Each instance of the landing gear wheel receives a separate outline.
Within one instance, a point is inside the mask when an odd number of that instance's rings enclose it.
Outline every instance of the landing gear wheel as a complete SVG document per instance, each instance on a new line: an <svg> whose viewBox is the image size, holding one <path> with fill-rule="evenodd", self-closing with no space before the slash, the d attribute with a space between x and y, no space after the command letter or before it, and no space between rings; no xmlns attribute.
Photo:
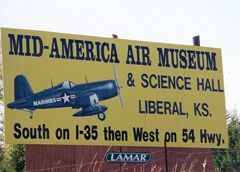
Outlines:
<svg viewBox="0 0 240 172"><path fill-rule="evenodd" d="M106 117L106 116L104 112L100 112L98 115L99 120L104 121Z"/></svg>
<svg viewBox="0 0 240 172"><path fill-rule="evenodd" d="M33 119L33 115L34 111L30 111L31 114L30 119Z"/></svg>

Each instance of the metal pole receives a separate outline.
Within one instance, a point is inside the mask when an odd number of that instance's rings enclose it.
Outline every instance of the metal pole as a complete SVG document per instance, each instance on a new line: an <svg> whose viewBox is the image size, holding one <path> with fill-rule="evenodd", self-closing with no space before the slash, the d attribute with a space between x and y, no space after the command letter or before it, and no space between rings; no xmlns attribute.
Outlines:
<svg viewBox="0 0 240 172"><path fill-rule="evenodd" d="M112 38L114 38L118 39L118 36L116 34L112 34Z"/></svg>
<svg viewBox="0 0 240 172"><path fill-rule="evenodd" d="M166 172L168 172L168 166L167 157L167 153L166 140L164 138L164 142L165 154L165 160Z"/></svg>
<svg viewBox="0 0 240 172"><path fill-rule="evenodd" d="M200 46L200 36L198 35L199 36L194 36L193 39L193 45L196 46Z"/></svg>

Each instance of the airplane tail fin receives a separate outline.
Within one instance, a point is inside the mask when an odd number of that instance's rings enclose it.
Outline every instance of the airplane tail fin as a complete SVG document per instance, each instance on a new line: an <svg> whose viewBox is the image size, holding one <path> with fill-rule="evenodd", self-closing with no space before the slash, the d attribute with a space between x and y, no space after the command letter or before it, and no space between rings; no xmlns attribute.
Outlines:
<svg viewBox="0 0 240 172"><path fill-rule="evenodd" d="M21 75L17 75L19 76L16 76L14 81L15 97L15 101L19 100L20 99L24 98L33 94L34 94L32 89L26 77L27 76Z"/></svg>

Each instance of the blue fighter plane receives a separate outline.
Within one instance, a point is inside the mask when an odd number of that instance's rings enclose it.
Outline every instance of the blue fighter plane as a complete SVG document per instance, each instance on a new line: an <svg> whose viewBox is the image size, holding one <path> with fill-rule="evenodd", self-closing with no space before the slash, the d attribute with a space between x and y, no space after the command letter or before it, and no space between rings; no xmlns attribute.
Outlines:
<svg viewBox="0 0 240 172"><path fill-rule="evenodd" d="M14 84L15 101L7 105L8 108L20 110L28 112L31 114L30 119L33 119L33 114L36 109L61 108L66 107L72 107L73 109L77 109L82 108L82 110L72 115L75 117L82 117L87 116L98 115L99 120L103 121L106 117L104 112L109 108L98 103L101 101L106 100L115 97L119 94L123 109L124 107L122 96L120 89L124 86L119 84L118 78L115 66L114 67L115 80L107 80L88 83L87 81L83 84L76 85L70 81L64 81L57 85L39 92L38 93L34 93L25 75L19 75L15 77Z"/></svg>

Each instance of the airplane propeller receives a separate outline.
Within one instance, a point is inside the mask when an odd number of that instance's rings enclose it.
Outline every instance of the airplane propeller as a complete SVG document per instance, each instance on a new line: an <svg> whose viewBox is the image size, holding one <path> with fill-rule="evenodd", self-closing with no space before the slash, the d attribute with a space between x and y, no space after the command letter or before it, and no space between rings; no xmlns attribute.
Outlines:
<svg viewBox="0 0 240 172"><path fill-rule="evenodd" d="M123 110L124 109L124 105L122 96L121 92L121 88L124 86L121 84L119 84L119 82L117 72L114 64L113 68L114 66L114 71L115 79L117 83L117 88L119 91L119 95L122 106Z"/></svg>

